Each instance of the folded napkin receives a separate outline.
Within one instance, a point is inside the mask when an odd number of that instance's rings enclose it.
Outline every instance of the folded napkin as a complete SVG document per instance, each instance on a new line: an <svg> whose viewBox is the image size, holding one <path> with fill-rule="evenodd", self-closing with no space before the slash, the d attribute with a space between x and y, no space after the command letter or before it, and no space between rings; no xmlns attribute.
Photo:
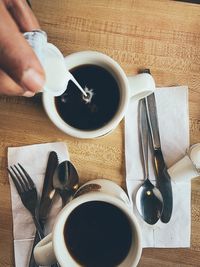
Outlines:
<svg viewBox="0 0 200 267"><path fill-rule="evenodd" d="M165 224L159 220L156 224L152 226L143 221L136 208L134 200L137 190L142 183L144 178L142 164L141 164L139 147L138 124L138 102L134 101L130 101L129 108L125 117L125 146L126 168L126 181L128 193L132 203L132 207L134 212L138 218L142 231L142 241L143 247L190 247L191 216L191 181L179 182L173 177L175 181L172 182L173 198L173 210L171 219L169 223ZM189 146L189 127L188 104L188 89L185 85L179 87L161 88L155 92L161 143L163 153L165 161L168 167L172 166L176 162L185 156L186 150ZM149 155L149 174L153 181L155 177L152 164L151 155Z"/></svg>
<svg viewBox="0 0 200 267"><path fill-rule="evenodd" d="M39 194L41 194L43 186L44 177L47 164L48 157L50 152L53 151L57 152L58 158L60 162L70 158L65 143L59 142L54 143L48 143L44 144L32 145L20 147L8 147L8 166L19 163L24 167L31 177L36 185ZM14 185L10 178L11 196L12 203L13 223L14 249L15 261L15 267L27 267L28 265L33 242L34 237L35 233L35 227L31 216L29 212L23 205ZM57 198L49 215L49 221L47 227L47 232L51 231L56 215L59 211L61 206L60 198Z"/></svg>

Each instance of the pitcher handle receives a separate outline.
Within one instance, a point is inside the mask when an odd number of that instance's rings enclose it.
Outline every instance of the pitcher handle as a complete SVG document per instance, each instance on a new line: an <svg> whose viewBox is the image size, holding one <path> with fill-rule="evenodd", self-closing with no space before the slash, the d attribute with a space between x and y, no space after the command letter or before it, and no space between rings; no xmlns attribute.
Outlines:
<svg viewBox="0 0 200 267"><path fill-rule="evenodd" d="M149 95L155 91L155 83L154 79L151 74L147 73L141 73L134 76L128 76L129 85L130 89L130 97L133 98L135 99L133 100L139 100Z"/></svg>
<svg viewBox="0 0 200 267"><path fill-rule="evenodd" d="M51 233L48 235L39 242L36 246L34 250L34 256L36 263L42 266L48 266L53 264L57 261L54 253L52 241L52 233Z"/></svg>

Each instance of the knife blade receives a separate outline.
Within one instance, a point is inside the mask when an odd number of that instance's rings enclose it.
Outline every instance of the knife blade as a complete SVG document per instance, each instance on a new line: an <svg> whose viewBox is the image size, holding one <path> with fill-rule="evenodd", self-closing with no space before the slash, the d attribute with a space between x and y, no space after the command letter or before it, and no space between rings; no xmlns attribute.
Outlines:
<svg viewBox="0 0 200 267"><path fill-rule="evenodd" d="M145 103L146 101L147 115L149 124L150 134L152 142L152 152L154 160L154 167L156 175L156 184L162 195L164 203L163 211L160 219L164 223L168 223L170 220L172 214L173 204L173 197L172 190L171 179L167 171L167 167L165 163L161 148L161 145L159 131L159 126L158 122L157 115L156 101L154 93L145 98Z"/></svg>
<svg viewBox="0 0 200 267"><path fill-rule="evenodd" d="M58 159L57 154L55 151L51 151L48 158L45 174L44 180L42 193L38 212L39 214L39 220L42 228L44 228L44 225L47 219L48 214L52 204L53 198L55 194L55 191L53 187L53 175L57 166L58 166ZM39 237L37 233L36 231L36 233L31 253L31 256L29 262L29 267L36 267L38 266L35 262L33 255L33 251L35 246L39 241ZM60 266L56 264L54 265L51 266Z"/></svg>
<svg viewBox="0 0 200 267"><path fill-rule="evenodd" d="M50 209L55 192L53 185L53 175L57 166L58 166L58 159L57 154L55 151L51 151L49 155L49 156L46 169L42 192L39 209L39 219L42 224L44 224L46 221L48 213Z"/></svg>

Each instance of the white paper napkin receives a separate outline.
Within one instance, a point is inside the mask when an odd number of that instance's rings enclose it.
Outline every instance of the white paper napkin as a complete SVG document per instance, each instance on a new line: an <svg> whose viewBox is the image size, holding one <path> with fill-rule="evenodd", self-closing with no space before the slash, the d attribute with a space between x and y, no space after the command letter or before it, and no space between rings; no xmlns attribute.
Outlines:
<svg viewBox="0 0 200 267"><path fill-rule="evenodd" d="M190 247L191 216L191 208L190 204L191 198L191 185L190 181L186 182L172 182L173 198L173 211L171 219L169 223L165 224L159 221L153 226L149 225L142 220L135 206L135 195L139 187L143 181L143 171L140 156L138 130L138 102L130 101L129 109L125 117L125 146L126 168L126 180L128 193L131 200L132 200L133 210L137 216L142 230L142 239L143 247ZM161 143L163 153L166 164L169 167L179 160L184 156L189 145L189 126L188 103L188 89L185 85L179 87L161 88L155 91ZM155 180L151 158L149 161L150 176Z"/></svg>
<svg viewBox="0 0 200 267"><path fill-rule="evenodd" d="M59 142L51 143L31 145L20 147L8 147L8 166L19 163L24 167L31 177L36 185L39 194L41 194L48 157L50 152L53 151L57 152L59 163L69 158L68 150L65 143ZM31 215L23 205L14 185L10 178L11 196L12 203L13 223L14 249L15 261L15 267L27 267L29 260L34 237L35 233L35 227ZM47 232L51 231L56 215L59 211L61 206L60 200L61 199L57 198L49 215L49 222L47 228Z"/></svg>

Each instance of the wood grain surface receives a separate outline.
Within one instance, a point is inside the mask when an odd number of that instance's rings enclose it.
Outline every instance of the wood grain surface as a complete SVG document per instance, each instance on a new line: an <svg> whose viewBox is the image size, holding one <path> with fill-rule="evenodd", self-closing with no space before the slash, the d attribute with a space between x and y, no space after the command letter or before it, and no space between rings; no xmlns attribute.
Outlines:
<svg viewBox="0 0 200 267"><path fill-rule="evenodd" d="M150 68L158 86L179 85L189 85L189 93L190 140L192 144L200 141L200 5L164 0L77 0L59 0L55 1L45 0L32 0L33 9L43 29L48 33L49 41L57 45L64 55L83 50L96 50L106 53L119 62L127 74L137 73L138 69L144 67ZM92 140L79 140L66 135L57 129L50 121L44 111L41 100L41 95L29 99L18 97L0 96L0 267L9 266L14 266L11 205L8 178L6 170L7 164L7 150L8 146L14 146L57 141L65 141L68 146L71 159L80 173L81 183L94 178L109 178L125 188L124 143L124 122L122 121L116 130L109 135L100 139ZM153 267L158 266L168 267L173 266L200 266L200 179L195 179L192 183L192 216L191 249L144 249L139 266Z"/></svg>

